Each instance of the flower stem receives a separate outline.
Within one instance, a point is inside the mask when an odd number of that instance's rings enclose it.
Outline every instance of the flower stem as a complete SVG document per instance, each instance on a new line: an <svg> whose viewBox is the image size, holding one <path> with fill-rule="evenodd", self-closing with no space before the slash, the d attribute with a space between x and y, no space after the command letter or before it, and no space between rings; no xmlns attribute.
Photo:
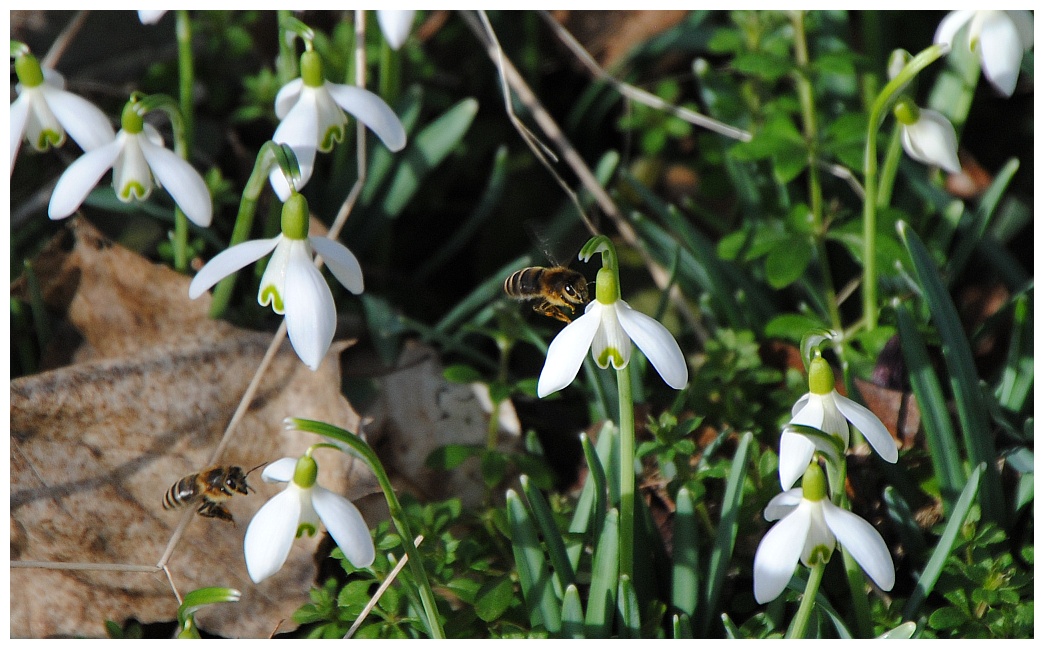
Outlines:
<svg viewBox="0 0 1044 649"><path fill-rule="evenodd" d="M176 34L178 45L179 79L179 105L182 127L179 132L175 129L175 152L184 160L188 160L191 151L194 122L192 89L194 82L193 61L191 41L191 21L187 10L177 10ZM174 236L173 240L174 268L179 272L186 272L188 268L188 220L180 207L175 206L174 215Z"/></svg>
<svg viewBox="0 0 1044 649"><path fill-rule="evenodd" d="M796 11L791 14L794 33L795 60L799 69L796 75L796 82L801 108L804 134L808 151L808 189L816 251L823 278L824 288L827 294L827 305L832 328L841 332L842 327L837 297L826 253L822 190L817 162L818 156L818 132L813 87L806 74L809 64L807 41L804 23L805 11Z"/></svg>
<svg viewBox="0 0 1044 649"><path fill-rule="evenodd" d="M827 561L818 559L812 566L799 609L793 620L791 625L785 636L787 639L804 638L813 607L825 570Z"/></svg>
<svg viewBox="0 0 1044 649"><path fill-rule="evenodd" d="M886 207L890 204L895 180L902 153L901 138L901 125L896 123L893 127L880 176L876 200L878 209Z"/></svg>
<svg viewBox="0 0 1044 649"><path fill-rule="evenodd" d="M620 561L620 576L633 577L634 543L635 473L634 469L635 447L634 409L630 369L625 367L617 370L620 418L620 547L619 551Z"/></svg>
<svg viewBox="0 0 1044 649"><path fill-rule="evenodd" d="M863 236L864 240L863 261L864 265L863 282L863 318L868 331L876 329L878 318L876 250L876 221L878 202L878 180L877 135L882 120L892 102L920 71L948 51L948 46L936 44L917 54L877 96L870 110L864 160L864 183Z"/></svg>
<svg viewBox="0 0 1044 649"><path fill-rule="evenodd" d="M433 592L423 566L423 561L416 547L413 534L389 478L376 454L368 444L359 437L341 428L322 422L290 417L283 421L288 430L300 430L325 436L347 444L372 470L386 498L390 514L402 541L415 580L418 584L426 621L431 637L439 639L445 638Z"/></svg>

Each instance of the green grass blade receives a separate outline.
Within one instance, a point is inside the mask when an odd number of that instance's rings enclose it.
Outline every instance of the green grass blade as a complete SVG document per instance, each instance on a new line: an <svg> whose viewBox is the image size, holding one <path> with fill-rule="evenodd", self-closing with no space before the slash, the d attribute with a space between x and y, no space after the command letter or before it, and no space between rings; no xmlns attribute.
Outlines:
<svg viewBox="0 0 1044 649"><path fill-rule="evenodd" d="M674 540L671 602L675 609L691 617L695 613L699 591L699 571L697 525L695 506L691 493L687 488L683 487L677 493L673 540Z"/></svg>
<svg viewBox="0 0 1044 649"><path fill-rule="evenodd" d="M935 475L937 479L945 511L950 512L965 484L965 478L960 450L950 417L947 403L941 386L930 361L926 347L906 306L900 304L896 309L897 319L902 351L912 388L918 404Z"/></svg>
<svg viewBox="0 0 1044 649"><path fill-rule="evenodd" d="M555 594L551 573L547 568L543 549L539 543L535 526L518 494L511 490L507 491L507 512L512 534L512 548L524 600L530 612L530 621L533 626L542 626L551 633L557 633L561 626L561 603Z"/></svg>
<svg viewBox="0 0 1044 649"><path fill-rule="evenodd" d="M693 639L693 634L690 619L688 615L682 614L672 616L673 637L676 639Z"/></svg>
<svg viewBox="0 0 1044 649"><path fill-rule="evenodd" d="M986 465L980 463L972 473L947 523L936 547L923 571L903 612L903 619L911 620L916 617L927 596L931 593L956 542L959 533L974 503Z"/></svg>
<svg viewBox="0 0 1044 649"><path fill-rule="evenodd" d="M978 206L967 225L962 224L958 227L963 232L962 237L953 253L949 258L947 265L948 275L951 283L959 275L963 272L977 245L984 238L991 219L1010 182L1020 166L1018 159L1011 158L994 178L991 184L983 194Z"/></svg>
<svg viewBox="0 0 1044 649"><path fill-rule="evenodd" d="M573 536L566 544L566 552L573 571L579 568L579 559L585 543L584 539L589 536L593 540L599 539L607 508L606 497L606 476L597 452L586 435L582 433L580 437L581 443L588 468L588 475L581 492L568 530ZM607 444L611 441L605 435Z"/></svg>
<svg viewBox="0 0 1044 649"><path fill-rule="evenodd" d="M565 591L562 604L560 637L578 639L584 637L584 615L579 592L575 584L569 584Z"/></svg>
<svg viewBox="0 0 1044 649"><path fill-rule="evenodd" d="M741 634L740 631L728 614L723 612L721 618L725 632L726 638L732 640L741 638Z"/></svg>
<svg viewBox="0 0 1044 649"><path fill-rule="evenodd" d="M608 512L603 530L595 551L591 582L585 619L585 637L590 638L605 638L610 634L614 617L619 565L619 512L614 508Z"/></svg>
<svg viewBox="0 0 1044 649"><path fill-rule="evenodd" d="M986 468L982 486L981 504L985 518L1002 524L1006 520L998 472L994 464L995 451L985 403L981 391L968 339L965 334L955 307L936 269L931 256L918 237L905 223L899 222L898 230L908 250L927 305L939 334L969 460L974 466L985 462Z"/></svg>
<svg viewBox="0 0 1044 649"><path fill-rule="evenodd" d="M741 438L732 462L722 504L722 511L708 567L708 585L705 602L700 617L700 636L706 636L712 619L716 614L727 569L729 565L738 531L738 516L743 494L742 488L747 469L749 450L753 437L752 433L746 432Z"/></svg>
<svg viewBox="0 0 1044 649"><path fill-rule="evenodd" d="M890 519L897 529L905 552L909 556L920 556L926 549L924 537L909 506L897 489L890 485L884 488L883 497Z"/></svg>
<svg viewBox="0 0 1044 649"><path fill-rule="evenodd" d="M532 484L528 476L523 475L520 479L523 490L547 547L553 569L556 588L556 593L564 593L564 587L575 582L575 576L566 551L561 534L558 529L546 500L539 490Z"/></svg>
<svg viewBox="0 0 1044 649"><path fill-rule="evenodd" d="M620 638L640 639L641 622L637 595L629 576L625 574L620 577L617 600L617 611L620 621L619 630Z"/></svg>
<svg viewBox="0 0 1044 649"><path fill-rule="evenodd" d="M478 110L478 102L472 98L466 98L457 103L419 132L410 142L400 156L400 162L395 169L382 203L383 212L390 217L397 217L419 189L424 178L435 167L458 145L470 126Z"/></svg>
<svg viewBox="0 0 1044 649"><path fill-rule="evenodd" d="M999 404L1011 412L1021 412L1027 398L1030 394L1033 382L1033 320L1031 299L1033 293L1032 289L1026 293L1016 298L1014 302L1014 318L1006 363L995 393Z"/></svg>

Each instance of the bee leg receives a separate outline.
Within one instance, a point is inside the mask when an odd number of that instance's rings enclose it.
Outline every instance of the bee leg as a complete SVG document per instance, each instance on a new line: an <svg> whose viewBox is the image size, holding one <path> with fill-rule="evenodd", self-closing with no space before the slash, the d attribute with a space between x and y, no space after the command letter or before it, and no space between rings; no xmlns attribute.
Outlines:
<svg viewBox="0 0 1044 649"><path fill-rule="evenodd" d="M535 311L549 317L568 323L572 320L565 314L549 302L545 300L533 306Z"/></svg>
<svg viewBox="0 0 1044 649"><path fill-rule="evenodd" d="M230 512L221 504L214 502L207 501L202 504L197 511L202 516L210 518L218 518L235 524L234 520Z"/></svg>

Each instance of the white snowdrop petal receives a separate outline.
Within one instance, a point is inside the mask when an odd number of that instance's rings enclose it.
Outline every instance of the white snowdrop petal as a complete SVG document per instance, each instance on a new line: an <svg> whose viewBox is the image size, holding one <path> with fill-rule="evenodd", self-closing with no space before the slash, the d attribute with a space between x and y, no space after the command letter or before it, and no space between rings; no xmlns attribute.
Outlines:
<svg viewBox="0 0 1044 649"><path fill-rule="evenodd" d="M264 482L288 482L292 479L299 458L289 457L284 457L268 464L262 471L261 477Z"/></svg>
<svg viewBox="0 0 1044 649"><path fill-rule="evenodd" d="M754 562L754 589L755 599L760 603L766 603L773 600L783 592L793 574L800 556L810 523L809 509L800 505L787 516L774 525L764 536L756 551Z"/></svg>
<svg viewBox="0 0 1044 649"><path fill-rule="evenodd" d="M1019 31L1013 21L1004 12L990 11L984 13L979 44L979 51L983 73L992 85L1006 97L1010 97L1015 89L1024 51Z"/></svg>
<svg viewBox="0 0 1044 649"><path fill-rule="evenodd" d="M826 523L842 546L846 548L855 560L878 586L887 591L894 587L895 571L891 556L882 537L869 523L857 515L826 502L823 507L823 512Z"/></svg>
<svg viewBox="0 0 1044 649"><path fill-rule="evenodd" d="M92 189L96 186L100 179L112 166L120 152L121 142L119 138L111 143L85 153L68 167L59 179L52 194L48 209L50 219L61 219L69 216L78 209Z"/></svg>
<svg viewBox="0 0 1044 649"><path fill-rule="evenodd" d="M354 294L359 294L363 292L364 288L362 269L356 257L347 247L340 243L324 237L309 237L309 241L313 248L323 259L326 265L338 281L348 290Z"/></svg>
<svg viewBox="0 0 1044 649"><path fill-rule="evenodd" d="M72 93L55 88L43 87L42 91L51 110L70 137L85 151L89 151L115 140L115 133L106 115L92 103Z"/></svg>
<svg viewBox="0 0 1044 649"><path fill-rule="evenodd" d="M898 452L895 441L879 418L866 408L852 400L838 394L835 398L836 405L842 413L862 434L874 450L885 460L894 464L898 458Z"/></svg>
<svg viewBox="0 0 1044 649"><path fill-rule="evenodd" d="M160 185L164 187L184 213L194 223L202 227L210 226L212 218L212 201L206 183L192 165L168 149L157 146L145 138L139 138L139 144L144 156Z"/></svg>
<svg viewBox="0 0 1044 649"><path fill-rule="evenodd" d="M325 86L336 103L347 112L363 123L377 135L389 150L394 152L403 149L406 143L406 135L404 127L398 117L381 97L363 88L326 82Z"/></svg>
<svg viewBox="0 0 1044 649"><path fill-rule="evenodd" d="M328 286L315 266L303 240L290 249L290 257L287 264L284 300L288 336L294 349L303 362L312 370L317 370L332 342L336 326L336 309Z"/></svg>
<svg viewBox="0 0 1044 649"><path fill-rule="evenodd" d="M297 101L300 96L303 85L303 79L299 77L286 84L278 91L274 106L277 117L282 120Z"/></svg>
<svg viewBox="0 0 1044 649"><path fill-rule="evenodd" d="M20 96L10 105L10 163L12 172L19 148L25 136L25 131L29 115L29 102L24 97Z"/></svg>
<svg viewBox="0 0 1044 649"><path fill-rule="evenodd" d="M808 468L815 451L815 444L803 435L790 432L783 432L780 439L779 467L778 468L781 486L784 490L788 490L798 481Z"/></svg>
<svg viewBox="0 0 1044 649"><path fill-rule="evenodd" d="M688 377L688 371L684 356L676 340L662 324L653 318L631 308L626 302L618 300L616 312L622 328L644 354L669 387L680 390L685 387Z"/></svg>
<svg viewBox="0 0 1044 649"><path fill-rule="evenodd" d="M773 497L766 506L764 512L764 516L766 520L772 521L780 519L788 514L799 505L802 500L803 495L800 487L795 489L789 489Z"/></svg>
<svg viewBox="0 0 1044 649"><path fill-rule="evenodd" d="M956 33L971 19L975 12L970 10L960 10L958 11L952 11L943 18L938 27L934 37L934 43L939 44L946 44L952 47Z"/></svg>
<svg viewBox="0 0 1044 649"><path fill-rule="evenodd" d="M297 488L290 487L273 497L258 510L248 526L244 539L244 555L249 576L257 584L279 571L288 556L295 538L300 517L301 503Z"/></svg>
<svg viewBox="0 0 1044 649"><path fill-rule="evenodd" d="M354 567L367 567L375 560L375 547L367 525L357 508L345 498L316 485L312 490L312 506L329 533Z"/></svg>
<svg viewBox="0 0 1044 649"><path fill-rule="evenodd" d="M377 19L382 32L390 47L394 50L400 49L407 39L411 30L416 10L377 10Z"/></svg>
<svg viewBox="0 0 1044 649"><path fill-rule="evenodd" d="M260 259L273 250L281 239L281 235L272 239L262 240L253 240L238 244L220 253L213 258L199 271L190 284L188 296L192 299L196 299L223 278Z"/></svg>
<svg viewBox="0 0 1044 649"><path fill-rule="evenodd" d="M586 313L570 323L553 339L548 349L545 362L538 380L537 394L541 398L562 389L571 383L576 376L585 356L590 348L596 331L600 325L600 310L589 309Z"/></svg>

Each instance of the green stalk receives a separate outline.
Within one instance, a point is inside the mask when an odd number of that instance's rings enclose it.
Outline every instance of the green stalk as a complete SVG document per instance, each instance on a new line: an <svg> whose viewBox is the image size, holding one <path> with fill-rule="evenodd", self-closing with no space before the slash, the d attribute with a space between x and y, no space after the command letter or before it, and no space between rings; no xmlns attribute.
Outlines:
<svg viewBox="0 0 1044 649"><path fill-rule="evenodd" d="M815 562L812 566L799 609L792 623L785 636L785 639L804 638L808 623L825 570L826 561L821 559Z"/></svg>
<svg viewBox="0 0 1044 649"><path fill-rule="evenodd" d="M289 417L283 421L287 430L299 430L329 437L348 445L372 470L386 498L390 515L401 538L415 581L419 586L427 627L432 638L446 639L439 616L437 605L430 584L423 566L423 561L413 541L415 537L410 528L403 509L398 500L390 480L375 452L364 440L344 429L323 422Z"/></svg>
<svg viewBox="0 0 1044 649"><path fill-rule="evenodd" d="M887 207L891 201L894 184L902 154L901 133L902 126L897 121L893 127L880 176L877 197L877 208Z"/></svg>
<svg viewBox="0 0 1044 649"><path fill-rule="evenodd" d="M858 637L867 638L872 638L872 625L868 601L865 591L865 578L861 568L843 545L841 548L846 577L851 595L858 633ZM843 454L841 460L836 467L832 462L827 462L827 470L831 494L831 500L836 506L847 509L851 508L844 490L847 468Z"/></svg>
<svg viewBox="0 0 1044 649"><path fill-rule="evenodd" d="M811 83L806 75L809 64L807 41L804 23L805 11L796 11L791 14L791 19L794 29L795 60L799 69L796 75L796 82L801 108L804 134L808 150L808 188L816 250L827 296L827 304L833 330L843 331L836 292L834 287L826 253L822 190L817 162L818 156L818 132L813 90Z"/></svg>
<svg viewBox="0 0 1044 649"><path fill-rule="evenodd" d="M401 53L393 50L386 40L382 38L379 61L379 95L390 105L394 105L400 95L401 75Z"/></svg>
<svg viewBox="0 0 1044 649"><path fill-rule="evenodd" d="M191 21L187 10L177 10L176 34L178 46L179 78L179 99L182 127L179 132L175 128L175 151L183 160L188 160L191 152L194 123L194 117L192 89L194 82L193 60L191 40ZM183 273L188 270L188 220L180 208L175 204L174 217L174 236L173 245L175 270Z"/></svg>
<svg viewBox="0 0 1044 649"><path fill-rule="evenodd" d="M277 10L278 26L278 54L276 62L276 74L280 86L284 85L298 76L298 59L293 42L288 41L287 34L290 30L286 26L287 19L293 19L292 10Z"/></svg>
<svg viewBox="0 0 1044 649"><path fill-rule="evenodd" d="M630 371L626 367L617 371L620 418L620 576L633 576L634 542L635 473L634 469L635 447L634 411Z"/></svg>
<svg viewBox="0 0 1044 649"><path fill-rule="evenodd" d="M917 54L902 70L877 96L870 110L864 160L865 179L864 184L865 193L863 214L864 222L863 235L864 239L863 320L869 331L876 329L878 318L876 247L876 221L878 201L878 179L877 136L880 125L890 105L898 95L913 79L922 70L948 51L948 46L936 44Z"/></svg>

